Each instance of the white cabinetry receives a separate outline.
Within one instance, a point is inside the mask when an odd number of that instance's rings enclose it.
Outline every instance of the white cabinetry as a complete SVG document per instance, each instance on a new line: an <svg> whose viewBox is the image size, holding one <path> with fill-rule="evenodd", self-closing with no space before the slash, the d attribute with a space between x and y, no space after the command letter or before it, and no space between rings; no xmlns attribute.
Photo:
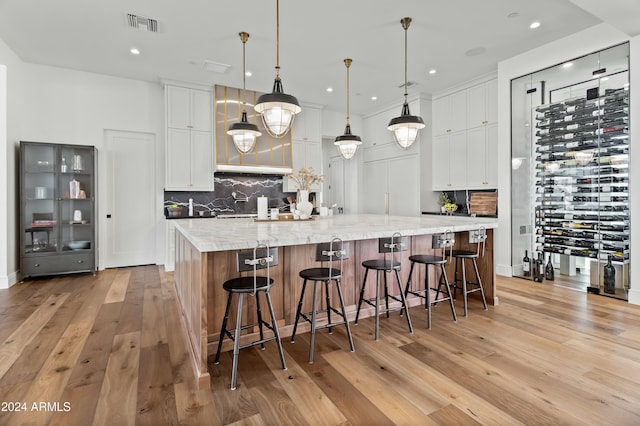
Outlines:
<svg viewBox="0 0 640 426"><path fill-rule="evenodd" d="M315 173L322 174L323 170L321 133L322 117L322 112L320 108L302 105L302 112L296 116L292 130L292 166L294 173L304 167L313 169ZM283 192L293 192L300 189L297 184L286 176L283 179ZM311 186L310 191L315 192L322 190L322 183Z"/></svg>
<svg viewBox="0 0 640 426"><path fill-rule="evenodd" d="M467 119L466 128L472 128L492 124L497 122L497 80L491 80L491 81L477 85L467 89Z"/></svg>
<svg viewBox="0 0 640 426"><path fill-rule="evenodd" d="M165 256L164 271L174 271L175 267L175 223L171 220L165 220L166 225L165 228L166 233L165 238Z"/></svg>
<svg viewBox="0 0 640 426"><path fill-rule="evenodd" d="M467 129L467 92L464 90L444 97L442 97L433 101L433 115L432 132L434 136L461 131Z"/></svg>
<svg viewBox="0 0 640 426"><path fill-rule="evenodd" d="M433 103L432 187L434 191L467 189L497 189L497 80L493 79L437 99Z"/></svg>
<svg viewBox="0 0 640 426"><path fill-rule="evenodd" d="M386 198L388 198L389 215L412 216L420 215L420 188L419 155L412 155L384 160L368 162L363 164L364 186L364 199L363 208L365 213L385 214Z"/></svg>
<svg viewBox="0 0 640 426"><path fill-rule="evenodd" d="M166 134L166 175L165 190L186 191L213 191L213 179L214 163L212 129L212 96L210 91L169 85L165 85L165 100L167 129Z"/></svg>
<svg viewBox="0 0 640 426"><path fill-rule="evenodd" d="M432 148L432 176L433 190L438 191L444 191L461 189L465 188L467 181L467 133L464 131L442 135L434 137Z"/></svg>
<svg viewBox="0 0 640 426"><path fill-rule="evenodd" d="M495 160L497 156L497 125L493 124L470 129L467 133L467 187L470 189L492 189L497 188L497 171L495 165Z"/></svg>

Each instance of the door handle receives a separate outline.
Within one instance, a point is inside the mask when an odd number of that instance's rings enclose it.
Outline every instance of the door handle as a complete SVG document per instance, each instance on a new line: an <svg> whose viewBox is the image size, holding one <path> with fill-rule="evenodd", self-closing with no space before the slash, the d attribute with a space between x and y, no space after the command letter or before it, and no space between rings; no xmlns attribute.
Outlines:
<svg viewBox="0 0 640 426"><path fill-rule="evenodd" d="M112 218L111 217L111 214L107 214L106 217L108 219Z"/></svg>

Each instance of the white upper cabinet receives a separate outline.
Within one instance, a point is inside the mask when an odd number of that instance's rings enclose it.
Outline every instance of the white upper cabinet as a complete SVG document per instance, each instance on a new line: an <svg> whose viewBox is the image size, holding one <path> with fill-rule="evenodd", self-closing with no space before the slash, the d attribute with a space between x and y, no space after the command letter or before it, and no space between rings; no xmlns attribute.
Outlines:
<svg viewBox="0 0 640 426"><path fill-rule="evenodd" d="M312 168L315 173L322 174L323 170L322 140L322 110L319 108L302 105L302 112L296 115L292 131L292 166L294 173L303 168ZM283 192L293 192L300 189L297 184L286 176L283 176ZM320 183L312 186L310 190L316 192L322 190L322 184Z"/></svg>
<svg viewBox="0 0 640 426"><path fill-rule="evenodd" d="M292 139L297 140L304 140L320 142L322 138L322 133L321 129L322 121L322 110L319 108L302 105L302 111L295 116L292 132ZM299 167L294 164L294 168Z"/></svg>
<svg viewBox="0 0 640 426"><path fill-rule="evenodd" d="M485 126L477 127L467 132L467 182L466 187L469 189L490 189L497 188L497 167L495 166L497 154L497 124L493 124Z"/></svg>
<svg viewBox="0 0 640 426"><path fill-rule="evenodd" d="M461 131L466 129L467 125L467 92L465 90L433 100L432 112L433 116L432 131L434 136Z"/></svg>
<svg viewBox="0 0 640 426"><path fill-rule="evenodd" d="M432 189L435 191L465 189L467 182L467 133L464 131L434 137L432 148Z"/></svg>
<svg viewBox="0 0 640 426"><path fill-rule="evenodd" d="M166 134L166 150L165 189L177 191L213 191L213 181L214 163L212 129L212 96L211 91L169 85L165 85L165 101L167 129Z"/></svg>
<svg viewBox="0 0 640 426"><path fill-rule="evenodd" d="M497 80L496 79L471 87L467 91L467 128L472 128L489 124L493 124L497 122Z"/></svg>

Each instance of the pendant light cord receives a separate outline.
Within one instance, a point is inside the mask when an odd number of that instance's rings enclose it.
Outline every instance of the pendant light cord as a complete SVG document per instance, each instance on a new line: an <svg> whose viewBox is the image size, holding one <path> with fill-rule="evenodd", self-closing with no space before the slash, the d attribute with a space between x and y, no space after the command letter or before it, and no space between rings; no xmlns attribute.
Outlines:
<svg viewBox="0 0 640 426"><path fill-rule="evenodd" d="M245 55L246 47L246 43L250 35L246 32L241 32L239 33L243 46L243 87L242 100L242 104L243 112L246 108L246 53Z"/></svg>
<svg viewBox="0 0 640 426"><path fill-rule="evenodd" d="M353 61L350 59L346 59L344 60L347 70L347 118L346 116L348 126L350 123L350 95L349 97L350 91L350 71L349 73L351 62Z"/></svg>
<svg viewBox="0 0 640 426"><path fill-rule="evenodd" d="M276 68L276 79L280 78L279 74L280 70L279 59L279 0L276 0Z"/></svg>
<svg viewBox="0 0 640 426"><path fill-rule="evenodd" d="M407 44L408 36L407 38L408 28L408 23L404 25L405 35L405 65L405 90L404 94L405 98L405 102L407 102L408 90L408 86L407 67L407 52L408 52L407 48Z"/></svg>

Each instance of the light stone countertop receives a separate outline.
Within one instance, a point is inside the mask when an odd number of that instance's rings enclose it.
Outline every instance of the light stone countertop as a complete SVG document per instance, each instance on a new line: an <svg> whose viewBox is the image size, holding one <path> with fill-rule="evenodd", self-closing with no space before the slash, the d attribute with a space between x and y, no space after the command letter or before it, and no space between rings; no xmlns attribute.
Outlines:
<svg viewBox="0 0 640 426"><path fill-rule="evenodd" d="M465 217L455 216L431 216L409 217L365 214L317 217L312 221L290 221L256 222L251 218L225 219L173 219L177 230L201 252L235 250L255 247L258 242L267 244L272 247L281 246L313 244L330 241L335 237L348 241L389 237L397 231L404 236L436 234L448 231L457 232L473 230L482 227L489 229L497 228L498 223L496 218Z"/></svg>

